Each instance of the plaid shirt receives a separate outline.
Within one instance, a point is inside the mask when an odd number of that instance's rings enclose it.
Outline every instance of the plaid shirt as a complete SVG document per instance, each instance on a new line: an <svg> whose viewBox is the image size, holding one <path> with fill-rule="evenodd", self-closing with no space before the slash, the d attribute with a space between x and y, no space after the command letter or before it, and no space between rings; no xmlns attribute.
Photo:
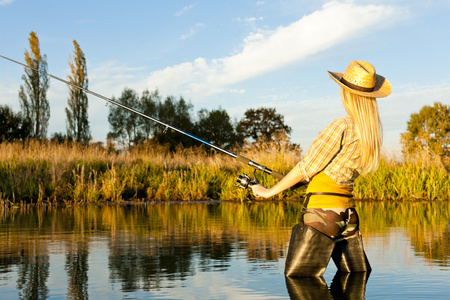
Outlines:
<svg viewBox="0 0 450 300"><path fill-rule="evenodd" d="M352 119L348 115L340 119L337 119L326 128L320 132L318 136L312 144L306 155L296 166L303 175L305 179L309 181L318 173L322 171L332 179L339 185L352 186L354 181L359 175L359 166L360 156L359 139Z"/></svg>

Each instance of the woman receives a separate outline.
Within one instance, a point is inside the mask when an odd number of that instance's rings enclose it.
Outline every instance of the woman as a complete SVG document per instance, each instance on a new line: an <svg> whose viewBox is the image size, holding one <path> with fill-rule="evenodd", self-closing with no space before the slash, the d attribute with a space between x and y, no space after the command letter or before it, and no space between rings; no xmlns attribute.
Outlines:
<svg viewBox="0 0 450 300"><path fill-rule="evenodd" d="M328 72L331 78L341 86L341 98L348 115L331 123L328 127L321 131L304 158L280 181L271 188L266 188L261 185L252 186L253 194L258 197L269 198L285 190L302 181L309 182L304 208L308 206L299 218L300 224L293 229L285 270L286 276L321 276L325 270L331 255L339 270L347 272L358 271L371 271L363 250L361 237L359 233L359 221L352 195L354 181L359 175L375 171L379 166L381 145L381 123L379 119L376 98L385 97L391 93L391 85L384 77L377 75L373 66L365 61L351 61L344 73Z"/></svg>

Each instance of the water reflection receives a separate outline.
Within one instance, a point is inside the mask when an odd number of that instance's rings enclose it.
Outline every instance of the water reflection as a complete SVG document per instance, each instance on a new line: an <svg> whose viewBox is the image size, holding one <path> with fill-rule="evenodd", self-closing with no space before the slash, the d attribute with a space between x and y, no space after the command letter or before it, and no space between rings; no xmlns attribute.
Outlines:
<svg viewBox="0 0 450 300"><path fill-rule="evenodd" d="M360 203L358 208L363 224L362 229L364 233L384 233L389 231L393 228L405 228L409 233L412 246L417 255L422 256L431 264L436 264L443 267L448 267L450 258L450 209L449 202L370 202L368 203Z"/></svg>
<svg viewBox="0 0 450 300"><path fill-rule="evenodd" d="M49 256L46 254L37 254L41 250L45 253L45 249L37 249L37 253L35 252L31 254L23 252L19 253L19 260L17 264L18 268L17 273L18 278L17 281L17 285L18 295L20 299L45 299L48 295L47 281L49 276Z"/></svg>
<svg viewBox="0 0 450 300"><path fill-rule="evenodd" d="M237 284L228 276L235 276L237 268L241 277L239 283L245 287L263 278L273 281L284 281L283 266L292 225L296 223L301 203L197 203L193 204L118 205L94 205L74 207L61 207L47 206L12 208L0 207L0 292L4 299L16 299L45 298L53 296L71 299L81 299L102 295L114 295L116 288L124 295L159 291L184 287L204 273L211 278L211 282L203 282L204 286L213 284L213 276L220 275L225 288L212 298L231 298L229 286ZM448 268L450 249L450 213L448 203L360 203L357 208L362 221L362 231L365 236L387 232L393 228L403 228L409 232L410 247L429 264ZM259 290L269 289L268 295L296 299L364 298L368 274L336 274L328 286L323 278L286 279L284 292L270 290L263 281L253 289L255 294ZM364 243L371 249L370 239ZM392 242L387 239L380 242L388 244ZM203 295L196 295L197 298L208 298Z"/></svg>
<svg viewBox="0 0 450 300"><path fill-rule="evenodd" d="M110 279L121 284L121 288L123 292L133 292L139 290L148 291L165 287L163 284L167 282L181 280L185 277L194 275L192 263L193 259L193 252L192 247L187 247L182 245L178 245L175 239L166 243L161 244L157 241L140 237L126 236L123 236L110 243L110 253L108 259L109 263Z"/></svg>
<svg viewBox="0 0 450 300"><path fill-rule="evenodd" d="M88 244L85 240L81 239L82 240L67 241L67 250L65 261L65 268L64 268L67 273L67 286L67 299L84 299L84 297L88 295L88 274L89 266L88 262L89 254Z"/></svg>
<svg viewBox="0 0 450 300"><path fill-rule="evenodd" d="M369 275L367 272L351 273L342 273L338 271L334 277L329 288L328 287L323 277L295 278L286 277L286 284L290 299L296 300L305 299L319 299L323 300L330 299L365 299L365 290Z"/></svg>

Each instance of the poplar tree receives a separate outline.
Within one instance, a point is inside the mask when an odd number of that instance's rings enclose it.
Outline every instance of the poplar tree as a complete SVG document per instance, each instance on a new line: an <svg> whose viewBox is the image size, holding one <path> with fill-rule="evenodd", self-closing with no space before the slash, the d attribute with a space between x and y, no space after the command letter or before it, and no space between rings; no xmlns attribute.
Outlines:
<svg viewBox="0 0 450 300"><path fill-rule="evenodd" d="M87 142L91 139L88 116L88 98L86 92L69 84L69 91L68 106L65 110L67 118L66 126L67 128L67 136L78 142ZM73 56L69 56L69 64L71 73L68 77L69 82L79 87L86 89L88 89L88 83L86 61L84 54L80 48L78 43L74 40L73 42L74 46L74 51Z"/></svg>
<svg viewBox="0 0 450 300"><path fill-rule="evenodd" d="M25 68L25 73L22 77L25 84L20 86L19 93L19 98L22 111L24 116L31 125L32 127L31 136L41 140L46 137L48 122L50 115L50 107L47 98L47 91L49 87L49 77L37 71L47 72L47 59L46 55L41 55L39 40L35 32L30 32L29 42L31 52L25 51L25 63L36 70Z"/></svg>

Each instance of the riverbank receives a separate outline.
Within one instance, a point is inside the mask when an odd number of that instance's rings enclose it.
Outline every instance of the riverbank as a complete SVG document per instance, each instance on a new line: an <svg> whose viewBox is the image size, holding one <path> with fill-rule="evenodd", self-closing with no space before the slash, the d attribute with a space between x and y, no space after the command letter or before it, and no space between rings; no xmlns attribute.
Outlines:
<svg viewBox="0 0 450 300"><path fill-rule="evenodd" d="M133 201L188 201L221 200L240 201L253 199L250 191L234 187L236 176L245 172L250 175L253 169L223 154L216 154L202 147L178 150L172 153L168 147L155 144L146 144L135 147L126 152L114 151L98 146L85 146L77 144L28 141L24 143L0 143L0 200L16 203L68 202L83 203ZM419 158L407 161L385 158L381 163L379 170L375 173L359 177L355 183L354 195L356 199L395 200L450 200L450 176L440 162L427 158ZM301 154L299 149L291 147L282 141L263 143L240 149L238 153L285 175L296 163ZM295 200L305 195L303 190L288 191L271 200ZM273 185L277 180L258 171L258 178L262 184Z"/></svg>

